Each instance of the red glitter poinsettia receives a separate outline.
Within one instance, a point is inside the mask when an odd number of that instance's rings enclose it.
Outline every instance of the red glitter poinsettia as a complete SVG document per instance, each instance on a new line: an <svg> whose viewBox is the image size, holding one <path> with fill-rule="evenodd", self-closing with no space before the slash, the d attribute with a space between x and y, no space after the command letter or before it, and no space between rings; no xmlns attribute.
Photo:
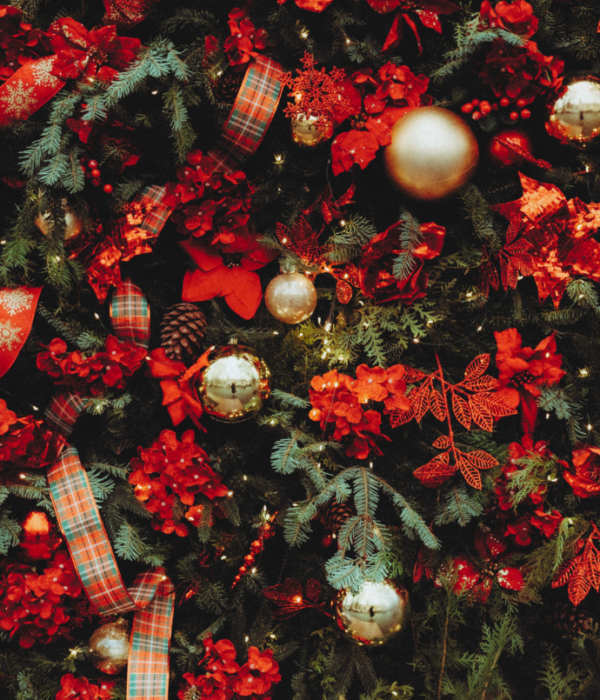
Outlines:
<svg viewBox="0 0 600 700"><path fill-rule="evenodd" d="M56 695L55 700L109 700L112 696L112 689L115 684L115 680L103 679L99 680L97 684L92 683L85 677L76 677L69 673L62 676L61 681L61 689Z"/></svg>
<svg viewBox="0 0 600 700"><path fill-rule="evenodd" d="M391 141L391 128L406 112L415 107L431 104L432 98L425 94L429 83L428 78L423 75L414 75L408 67L388 62L375 73L370 69L360 69L342 84L342 94L349 104L348 108L337 108L334 112L335 122L340 123L349 117L353 128L349 131L339 134L332 143L332 168L335 175L348 170L356 164L363 169L373 160L379 148L388 145Z"/></svg>
<svg viewBox="0 0 600 700"><path fill-rule="evenodd" d="M36 367L53 378L56 385L62 385L79 394L89 393L95 396L104 393L108 388L123 389L130 377L141 367L146 356L146 348L126 342L119 341L115 336L109 335L106 341L104 350L88 356L79 351L67 352L67 344L60 339L54 339L49 345L46 351L38 354Z"/></svg>
<svg viewBox="0 0 600 700"><path fill-rule="evenodd" d="M598 593L600 589L600 551L596 545L600 540L600 532L594 523L590 523L592 530L584 542L583 537L575 543L575 556L561 567L552 583L553 588L568 584L568 593L570 601L576 606L580 604L593 587Z"/></svg>
<svg viewBox="0 0 600 700"><path fill-rule="evenodd" d="M7 80L21 67L30 61L50 54L48 35L38 29L34 29L31 24L24 21L22 11L16 7L5 5L0 5L0 80Z"/></svg>
<svg viewBox="0 0 600 700"><path fill-rule="evenodd" d="M428 276L424 269L424 261L437 257L441 252L446 232L445 228L432 222L425 223L420 226L422 238L418 246L409 252L416 263L411 273L404 280L399 280L393 275L394 261L399 255L408 252L402 249L401 238L403 222L398 222L385 231L379 234L363 247L360 260L358 263L361 291L379 303L398 300L407 305L425 296L428 283Z"/></svg>
<svg viewBox="0 0 600 700"><path fill-rule="evenodd" d="M56 461L64 443L64 437L50 430L42 420L35 420L31 415L19 419L14 412L7 410L5 401L0 400L0 471L7 468L18 469L39 469L48 466Z"/></svg>
<svg viewBox="0 0 600 700"><path fill-rule="evenodd" d="M179 442L174 431L165 429L149 448L138 448L139 457L134 458L131 463L132 471L129 477L129 482L134 485L136 498L143 503L148 511L153 514L152 527L167 534L174 532L180 536L188 535L189 531L183 519L198 527L204 521L209 527L213 522L209 511L205 512L207 505L205 499L211 500L227 496L228 489L221 481L221 477L214 472L208 462L208 455L195 441L195 433L191 430L186 430Z"/></svg>
<svg viewBox="0 0 600 700"><path fill-rule="evenodd" d="M526 433L533 433L538 411L536 399L541 393L540 386L557 384L567 372L561 369L562 355L556 355L556 342L554 334L542 340L535 349L522 346L522 338L518 331L513 328L495 334L498 350L496 357L496 363L500 373L499 380L502 386L498 393L513 407L521 406L522 429Z"/></svg>
<svg viewBox="0 0 600 700"><path fill-rule="evenodd" d="M38 574L34 568L5 560L1 566L0 583L0 628L10 632L11 637L16 636L22 648L30 648L35 642L48 643L57 635L64 635L72 628L71 608L73 604L82 594L81 586L70 557L66 551L58 550L51 562L46 564L42 574Z"/></svg>
<svg viewBox="0 0 600 700"><path fill-rule="evenodd" d="M575 495L582 498L590 498L600 496L600 448L589 446L585 446L581 448L574 450L572 454L573 467L574 471L567 470L563 471L563 476L572 488Z"/></svg>

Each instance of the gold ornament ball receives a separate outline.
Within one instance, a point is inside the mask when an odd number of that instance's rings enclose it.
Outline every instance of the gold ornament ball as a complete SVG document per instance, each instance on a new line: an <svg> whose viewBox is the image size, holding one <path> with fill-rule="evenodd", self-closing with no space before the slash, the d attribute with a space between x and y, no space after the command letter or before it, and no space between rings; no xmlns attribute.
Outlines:
<svg viewBox="0 0 600 700"><path fill-rule="evenodd" d="M315 309L317 301L317 293L313 282L304 275L297 272L284 272L272 279L265 292L265 303L272 316L279 321L288 324L297 324L308 318Z"/></svg>
<svg viewBox="0 0 600 700"><path fill-rule="evenodd" d="M217 420L224 422L240 422L250 418L260 411L264 401L270 396L270 372L264 361L256 356L253 350L246 346L231 342L230 344L217 347L208 355L208 366L201 368L195 378L196 390L205 412Z"/></svg>
<svg viewBox="0 0 600 700"><path fill-rule="evenodd" d="M578 146L586 146L600 135L600 80L594 76L588 75L576 75L566 80L550 104L548 116L545 126L548 133L563 143Z"/></svg>
<svg viewBox="0 0 600 700"><path fill-rule="evenodd" d="M124 619L120 619L114 622L107 623L98 628L90 638L89 645L92 663L101 672L113 675L122 671L128 663L130 640L128 625Z"/></svg>
<svg viewBox="0 0 600 700"><path fill-rule="evenodd" d="M407 626L410 615L409 595L405 587L391 580L381 582L365 581L357 594L347 589L339 590L333 600L334 616L339 628L346 637L357 644L365 646L382 646Z"/></svg>
<svg viewBox="0 0 600 700"><path fill-rule="evenodd" d="M66 241L73 239L79 236L83 228L82 221L68 205L65 199L62 203L65 224L64 237ZM40 212L37 216L34 223L45 236L49 235L52 225L51 213L49 211L45 212Z"/></svg>
<svg viewBox="0 0 600 700"><path fill-rule="evenodd" d="M436 200L447 196L469 180L478 165L479 151L477 142L471 130L463 120L452 112L439 107L420 107L401 117L392 128L390 145L385 148L385 161L389 178L407 195L420 200Z"/></svg>
<svg viewBox="0 0 600 700"><path fill-rule="evenodd" d="M315 147L332 137L334 130L333 120L328 117L323 117L319 120L316 116L311 115L300 114L291 118L291 124L292 138L295 144L304 147Z"/></svg>

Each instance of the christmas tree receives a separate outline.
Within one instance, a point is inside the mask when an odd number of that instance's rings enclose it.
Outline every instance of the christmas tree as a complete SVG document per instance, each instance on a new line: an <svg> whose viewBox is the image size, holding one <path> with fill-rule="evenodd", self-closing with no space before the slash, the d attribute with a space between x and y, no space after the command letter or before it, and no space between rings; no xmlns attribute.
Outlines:
<svg viewBox="0 0 600 700"><path fill-rule="evenodd" d="M0 7L0 184L2 228L0 250L0 688L10 700L309 700L509 700L596 700L600 694L600 519L600 299L600 203L600 5L593 0L457 0L263 0L238 6L213 0L16 0Z"/></svg>

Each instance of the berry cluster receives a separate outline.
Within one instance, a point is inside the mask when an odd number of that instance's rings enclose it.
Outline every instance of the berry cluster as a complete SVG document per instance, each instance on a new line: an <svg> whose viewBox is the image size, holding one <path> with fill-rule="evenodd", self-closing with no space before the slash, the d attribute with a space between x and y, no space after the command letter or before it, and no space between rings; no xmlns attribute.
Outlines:
<svg viewBox="0 0 600 700"><path fill-rule="evenodd" d="M101 171L99 167L99 163L95 160L87 160L85 157L80 159L81 166L86 178L92 180L92 186L98 187L102 184L101 177ZM114 188L112 184L106 182L103 187L104 192L108 194L112 193Z"/></svg>
<svg viewBox="0 0 600 700"><path fill-rule="evenodd" d="M489 101L475 98L464 104L461 108L462 114L470 114L472 119L476 121L487 116L492 112L498 111L500 107L507 108L513 104L508 97L504 96L497 102L490 103ZM531 111L526 108L528 101L520 97L514 104L521 111L517 111L513 105L508 116L511 121L516 121L520 118L527 120L531 117Z"/></svg>

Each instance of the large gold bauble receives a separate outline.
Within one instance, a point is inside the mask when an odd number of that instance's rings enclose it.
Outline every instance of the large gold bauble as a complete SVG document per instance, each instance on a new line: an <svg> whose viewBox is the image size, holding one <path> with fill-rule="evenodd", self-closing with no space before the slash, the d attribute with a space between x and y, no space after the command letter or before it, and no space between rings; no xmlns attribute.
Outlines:
<svg viewBox="0 0 600 700"><path fill-rule="evenodd" d="M463 120L452 112L438 107L420 107L401 117L392 128L390 145L385 148L385 162L389 177L402 190L408 195L420 200L435 200L447 196L468 181L478 165L479 151L477 142L471 130Z"/></svg>
<svg viewBox="0 0 600 700"><path fill-rule="evenodd" d="M256 356L251 348L232 342L231 344L217 347L208 355L208 366L202 368L196 376L195 380L198 396L206 413L218 420L225 422L240 422L248 419L260 411L263 401L267 399L270 393L270 372L264 361Z"/></svg>
<svg viewBox="0 0 600 700"><path fill-rule="evenodd" d="M357 594L345 589L338 591L333 600L334 614L338 627L348 639L360 645L369 646L379 646L384 644L406 627L410 616L409 595L405 587L393 581L387 580L383 582L365 581Z"/></svg>
<svg viewBox="0 0 600 700"><path fill-rule="evenodd" d="M93 665L100 671L107 674L117 674L125 668L128 662L130 642L129 628L127 623L123 618L116 621L104 624L95 631L89 642L89 648Z"/></svg>
<svg viewBox="0 0 600 700"><path fill-rule="evenodd" d="M312 115L307 117L304 113L291 118L291 124L292 138L295 144L305 147L315 147L332 137L334 130L333 120L328 117L323 117L319 120L316 116Z"/></svg>
<svg viewBox="0 0 600 700"><path fill-rule="evenodd" d="M563 143L578 146L585 146L596 139L600 134L600 80L594 76L588 75L575 75L565 81L550 104L548 118L545 125L548 133Z"/></svg>
<svg viewBox="0 0 600 700"><path fill-rule="evenodd" d="M265 303L269 311L275 319L287 324L297 324L308 318L315 309L317 301L317 293L313 282L304 275L297 272L283 272L269 282L265 294Z"/></svg>
<svg viewBox="0 0 600 700"><path fill-rule="evenodd" d="M62 202L65 224L64 239L66 241L76 238L81 233L83 226L81 219L77 215L68 205L65 199ZM37 216L34 222L40 231L45 235L49 235L52 225L51 213L48 211L46 212L40 212Z"/></svg>

